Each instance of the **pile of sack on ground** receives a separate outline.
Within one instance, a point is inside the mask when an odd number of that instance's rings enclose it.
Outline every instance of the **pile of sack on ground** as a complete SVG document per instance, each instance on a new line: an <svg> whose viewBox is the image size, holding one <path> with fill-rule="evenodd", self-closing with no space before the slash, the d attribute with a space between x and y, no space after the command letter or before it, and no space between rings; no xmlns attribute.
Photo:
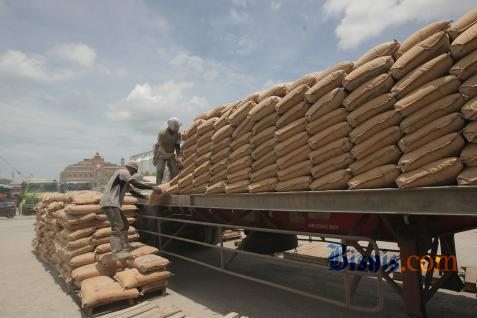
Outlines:
<svg viewBox="0 0 477 318"><path fill-rule="evenodd" d="M455 21L436 21L417 31L401 43L395 40L377 45L354 62L342 62L324 71L306 74L293 83L279 84L265 91L256 92L239 101L220 106L197 117L183 135L183 171L169 183L169 192L185 194L354 189L364 189L394 187L405 188L440 185L477 184L477 72L477 8Z"/></svg>
<svg viewBox="0 0 477 318"><path fill-rule="evenodd" d="M37 206L36 222L35 226L36 236L33 242L33 246L40 258L55 269L68 285L72 284L81 290L82 306L87 308L120 300L135 298L145 293L163 288L167 285L167 280L171 274L165 269L170 261L157 255L158 249L139 242L139 236L134 227L130 226L128 233L129 241L132 247L132 258L125 261L113 261L109 241L111 234L111 228L106 216L100 208L99 203L102 193L90 191L80 191L65 193L52 193L44 194ZM136 198L126 196L123 204L122 210L130 225L135 223L138 210Z"/></svg>

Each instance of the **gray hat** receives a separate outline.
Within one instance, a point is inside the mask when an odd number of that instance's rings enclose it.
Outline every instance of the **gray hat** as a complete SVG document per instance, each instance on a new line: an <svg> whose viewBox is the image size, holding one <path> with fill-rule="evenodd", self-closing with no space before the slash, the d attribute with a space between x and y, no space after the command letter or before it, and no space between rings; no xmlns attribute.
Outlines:
<svg viewBox="0 0 477 318"><path fill-rule="evenodd" d="M130 161L131 162L127 162L125 165L125 167L128 167L133 169L137 171L138 171L138 164L136 162Z"/></svg>

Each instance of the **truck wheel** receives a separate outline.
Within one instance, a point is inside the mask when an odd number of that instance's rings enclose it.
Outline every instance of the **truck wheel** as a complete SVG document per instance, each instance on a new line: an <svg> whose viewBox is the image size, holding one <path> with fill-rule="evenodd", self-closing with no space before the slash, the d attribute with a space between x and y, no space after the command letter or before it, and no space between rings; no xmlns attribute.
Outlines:
<svg viewBox="0 0 477 318"><path fill-rule="evenodd" d="M242 246L243 250L256 253L263 254L274 254L272 253L282 252L296 248L298 245L297 235L271 233L257 232L250 232L247 236L242 242Z"/></svg>
<svg viewBox="0 0 477 318"><path fill-rule="evenodd" d="M7 214L7 218L11 218L15 217L16 213L16 210L15 209L11 209Z"/></svg>

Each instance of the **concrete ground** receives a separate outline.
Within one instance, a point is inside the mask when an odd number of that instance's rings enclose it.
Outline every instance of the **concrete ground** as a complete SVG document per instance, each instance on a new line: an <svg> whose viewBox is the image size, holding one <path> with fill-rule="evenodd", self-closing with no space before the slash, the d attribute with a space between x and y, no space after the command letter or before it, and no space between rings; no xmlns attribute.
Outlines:
<svg viewBox="0 0 477 318"><path fill-rule="evenodd" d="M375 314L366 314L353 312L331 305L219 272L178 259L170 258L173 262L169 270L175 274L171 279L167 297L155 299L158 304L172 304L180 308L189 316L200 318L219 317L233 311L251 317L291 318L296 317L360 317L406 317L401 299L389 286L384 285L384 302L385 310ZM1 263L2 272L0 276L0 317L50 317L81 317L81 312L70 296L64 293L60 284L31 251L34 217L16 217L12 219L0 218L0 248L2 252ZM292 265L278 265L244 256L239 256L231 263L229 268L244 274L254 274L260 278L265 279L319 294L338 298L342 296L342 277L325 270L313 270ZM477 299L475 294L442 291L437 293L427 306L429 317L475 317L477 312ZM477 265L475 246L477 239L477 230L457 234L457 247L460 265L469 264ZM370 299L374 300L376 280L366 280L358 290L357 301L362 304L372 305ZM200 249L188 253L194 258L209 262L218 261L217 253Z"/></svg>

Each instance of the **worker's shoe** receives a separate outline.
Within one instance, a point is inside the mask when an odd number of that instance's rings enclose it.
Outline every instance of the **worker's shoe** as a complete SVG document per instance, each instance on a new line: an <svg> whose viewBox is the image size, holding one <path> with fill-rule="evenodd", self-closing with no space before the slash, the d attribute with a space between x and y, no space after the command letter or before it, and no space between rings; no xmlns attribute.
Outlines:
<svg viewBox="0 0 477 318"><path fill-rule="evenodd" d="M125 260L131 258L132 258L132 256L130 252L126 250L121 250L121 251L116 253L112 253L112 258L114 261L119 260Z"/></svg>

